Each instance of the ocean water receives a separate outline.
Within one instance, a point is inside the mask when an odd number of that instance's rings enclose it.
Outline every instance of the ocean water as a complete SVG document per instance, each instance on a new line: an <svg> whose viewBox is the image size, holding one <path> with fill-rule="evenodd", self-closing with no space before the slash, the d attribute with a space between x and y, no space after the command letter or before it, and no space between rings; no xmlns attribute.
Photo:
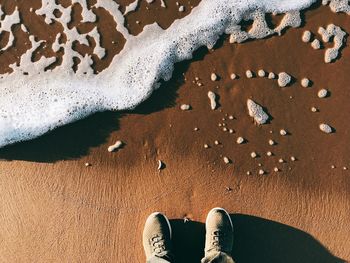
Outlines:
<svg viewBox="0 0 350 263"><path fill-rule="evenodd" d="M27 51L21 58L20 65L13 65L14 73L2 75L0 81L0 147L17 142L33 139L58 127L81 119L93 113L109 110L120 110L131 109L147 99L155 89L159 88L161 79L166 81L171 78L175 63L190 59L194 51L202 46L213 47L221 35L225 34L240 35L238 24L243 18L271 13L284 13L293 11L282 27L298 25L298 10L306 8L312 4L315 0L203 0L188 16L176 21L166 30L161 29L157 24L147 25L139 36L132 36L124 26L124 18L115 2L107 0L98 0L96 6L106 9L113 17L117 23L117 30L122 33L127 42L121 52L115 56L110 66L99 74L93 74L91 67L92 60L87 56L83 57L72 49L73 41L86 42L86 35L79 34L76 30L68 28L68 24L71 19L71 8L65 8L50 1L42 0L42 8L35 11L37 15L44 15L46 23L50 24L55 20L63 25L67 40L65 44L58 43L59 35L53 49L64 48L64 61L62 65L51 71L44 71L46 67L54 62L56 58L42 59L35 63L30 60L36 46L41 42L31 36L32 49ZM260 38L269 34L281 32L268 30L263 23L257 23L254 33L245 37ZM1 29L6 30L13 24L21 23L19 11L15 11L12 16L6 16L5 21L1 21ZM86 7L86 0L74 0L83 7L83 21L95 22L96 18L95 14ZM93 52L102 59L105 54L104 48L98 44ZM72 70L73 60L75 56L80 58L81 62L76 73ZM96 30L87 34L99 43L100 33ZM54 9L60 10L62 15L59 19L54 16ZM25 24L22 28L25 32Z"/></svg>

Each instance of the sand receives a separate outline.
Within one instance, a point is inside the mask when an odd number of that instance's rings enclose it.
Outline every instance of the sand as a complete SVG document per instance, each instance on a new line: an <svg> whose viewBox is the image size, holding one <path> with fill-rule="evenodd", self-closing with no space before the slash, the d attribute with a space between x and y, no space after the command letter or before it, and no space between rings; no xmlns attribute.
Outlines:
<svg viewBox="0 0 350 263"><path fill-rule="evenodd" d="M87 119L59 129L36 140L0 149L0 202L1 206L0 227L0 262L144 262L141 239L143 224L149 213L156 211L164 212L171 220L174 231L175 252L179 262L198 262L203 254L205 216L212 207L222 206L231 213L235 230L233 255L237 262L341 262L350 259L350 157L347 143L350 139L348 116L349 81L350 51L346 46L336 63L324 64L324 49L315 50L300 40L304 31L317 32L318 27L334 23L350 33L349 17L345 14L335 15L326 6L306 11L304 17L305 25L297 29L290 29L281 36L239 44L230 44L228 37L222 39L215 49L209 52L204 48L196 52L193 61L177 64L174 78L165 84L146 102L131 112L97 114ZM279 88L276 80L265 78L242 78L231 80L230 75L244 76L247 69L257 72L261 67L267 72L286 72L296 78L288 87ZM272 117L269 124L256 126L248 115L246 104L247 99L253 99L265 106ZM140 12L130 13L129 22L138 33L136 21L151 21L154 16L144 14L145 1L141 1ZM185 16L190 10L186 1L178 1L185 6L185 12L165 13L168 19L161 18L165 27L177 16ZM208 91L214 91L219 97L219 107L212 111L208 99ZM319 123L328 123L336 130L329 135L319 131ZM106 150L118 140L122 140L125 145L115 153ZM317 97L318 89L326 88L332 96L322 99ZM96 68L102 70L114 56L112 51ZM312 79L312 85L307 88L300 87L300 80L305 77ZM11 53L1 54L0 59L16 60L16 49ZM182 111L179 106L185 103L191 105L191 111ZM221 78L214 82L210 78L213 71ZM239 135L246 140L243 144L235 143ZM280 129L288 130L288 135L280 136ZM202 86L192 83L197 76ZM253 151L259 155L256 159L249 156ZM158 160L162 160L163 168L158 170ZM229 165L223 161L224 156L230 159ZM310 107L317 107L318 112L311 112ZM212 146L205 150L204 143ZM224 127L234 133L222 131Z"/></svg>

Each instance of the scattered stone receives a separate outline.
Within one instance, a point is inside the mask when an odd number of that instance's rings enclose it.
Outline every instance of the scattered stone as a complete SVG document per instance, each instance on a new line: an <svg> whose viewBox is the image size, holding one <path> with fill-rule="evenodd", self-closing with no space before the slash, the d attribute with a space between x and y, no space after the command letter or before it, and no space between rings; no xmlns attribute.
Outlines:
<svg viewBox="0 0 350 263"><path fill-rule="evenodd" d="M257 123L259 125L264 124L268 121L269 117L265 112L261 106L252 100L250 99L247 100L247 104L249 115L249 116L253 118L256 124Z"/></svg>
<svg viewBox="0 0 350 263"><path fill-rule="evenodd" d="M281 87L286 87L289 83L290 85L290 83L292 79L290 75L285 72L282 72L278 74L278 85Z"/></svg>
<svg viewBox="0 0 350 263"><path fill-rule="evenodd" d="M182 104L180 107L181 110L186 111L191 109L191 106L188 104Z"/></svg>
<svg viewBox="0 0 350 263"><path fill-rule="evenodd" d="M234 133L234 130L233 129L229 129L229 133L232 133L230 134Z"/></svg>
<svg viewBox="0 0 350 263"><path fill-rule="evenodd" d="M335 169L335 165L331 165L331 168L334 169Z"/></svg>
<svg viewBox="0 0 350 263"><path fill-rule="evenodd" d="M279 168L275 167L274 166L274 170L273 168L274 172L279 172Z"/></svg>
<svg viewBox="0 0 350 263"><path fill-rule="evenodd" d="M271 139L269 141L269 145L272 145L270 146L275 145L275 141Z"/></svg>
<svg viewBox="0 0 350 263"><path fill-rule="evenodd" d="M225 126L223 129L224 133L225 132L228 130Z"/></svg>
<svg viewBox="0 0 350 263"><path fill-rule="evenodd" d="M204 144L204 148L207 149L209 148L209 145L208 144Z"/></svg>
<svg viewBox="0 0 350 263"><path fill-rule="evenodd" d="M247 70L246 73L246 77L249 78L253 78L253 72L251 70Z"/></svg>
<svg viewBox="0 0 350 263"><path fill-rule="evenodd" d="M347 170L347 166L346 168L344 165L343 170Z"/></svg>
<svg viewBox="0 0 350 263"><path fill-rule="evenodd" d="M267 154L267 156L272 156L272 152L270 151L268 151Z"/></svg>
<svg viewBox="0 0 350 263"><path fill-rule="evenodd" d="M196 127L195 126L194 131L198 131L199 129L200 128Z"/></svg>
<svg viewBox="0 0 350 263"><path fill-rule="evenodd" d="M211 81L217 81L218 79L218 75L217 77L216 73L211 73Z"/></svg>
<svg viewBox="0 0 350 263"><path fill-rule="evenodd" d="M261 68L258 72L258 76L261 77L265 77L265 73L266 74L264 70L262 69Z"/></svg>
<svg viewBox="0 0 350 263"><path fill-rule="evenodd" d="M261 169L260 169L258 173L260 174L258 175L264 175L265 173L265 171Z"/></svg>
<svg viewBox="0 0 350 263"><path fill-rule="evenodd" d="M327 124L321 123L319 126L320 130L325 133L330 134L328 133L332 133L333 130L332 127Z"/></svg>
<svg viewBox="0 0 350 263"><path fill-rule="evenodd" d="M311 110L313 112L318 112L318 109L314 107L312 107Z"/></svg>
<svg viewBox="0 0 350 263"><path fill-rule="evenodd" d="M234 118L233 114L232 116L231 114L229 117L230 120L233 120Z"/></svg>
<svg viewBox="0 0 350 263"><path fill-rule="evenodd" d="M280 163L284 163L285 161L281 158L277 161Z"/></svg>
<svg viewBox="0 0 350 263"><path fill-rule="evenodd" d="M251 175L251 172L249 171L246 172L247 175Z"/></svg>
<svg viewBox="0 0 350 263"><path fill-rule="evenodd" d="M236 142L238 143L236 144L240 144L244 143L245 139L242 137L238 137Z"/></svg>
<svg viewBox="0 0 350 263"><path fill-rule="evenodd" d="M324 59L325 63L329 63L336 59L339 55L339 51L345 43L346 33L345 31L344 31L339 27L333 24L329 24L326 29L322 27L319 27L318 32L322 37L323 42L329 42L332 37L333 37L334 46L332 48L328 48L325 52L325 54ZM342 0L347 4L348 1L347 1Z"/></svg>
<svg viewBox="0 0 350 263"><path fill-rule="evenodd" d="M291 161L296 161L296 158L293 156L290 157Z"/></svg>
<svg viewBox="0 0 350 263"><path fill-rule="evenodd" d="M307 78L303 78L301 81L301 86L307 88L305 87L309 87L310 83L310 80Z"/></svg>
<svg viewBox="0 0 350 263"><path fill-rule="evenodd" d="M87 162L85 164L86 168L87 167L91 166L91 164Z"/></svg>
<svg viewBox="0 0 350 263"><path fill-rule="evenodd" d="M305 32L304 30L302 37L302 41L306 43L306 42L310 42L312 35L310 31L306 30Z"/></svg>
<svg viewBox="0 0 350 263"><path fill-rule="evenodd" d="M319 98L323 98L327 97L328 93L329 92L325 89L320 89L322 90L319 90L317 95L318 95Z"/></svg>
<svg viewBox="0 0 350 263"><path fill-rule="evenodd" d="M217 108L217 104L216 100L217 96L214 92L210 91L208 93L208 97L210 101L211 109L214 110Z"/></svg>
<svg viewBox="0 0 350 263"><path fill-rule="evenodd" d="M251 154L250 154L252 158L256 158L257 156L256 152L251 152Z"/></svg>
<svg viewBox="0 0 350 263"><path fill-rule="evenodd" d="M214 141L215 145L219 145L221 143L217 140Z"/></svg>
<svg viewBox="0 0 350 263"><path fill-rule="evenodd" d="M285 129L281 129L280 131L280 135L285 136L287 135L287 131Z"/></svg>
<svg viewBox="0 0 350 263"><path fill-rule="evenodd" d="M119 149L123 146L124 143L122 141L118 140L114 145L109 146L107 150L109 151L107 152L113 152Z"/></svg>
<svg viewBox="0 0 350 263"><path fill-rule="evenodd" d="M184 12L185 11L185 7L181 5L181 7L180 5L178 10L180 11L178 12Z"/></svg>
<svg viewBox="0 0 350 263"><path fill-rule="evenodd" d="M321 47L320 41L318 39L314 39L311 43L311 47L316 50L320 49Z"/></svg>
<svg viewBox="0 0 350 263"><path fill-rule="evenodd" d="M235 74L233 72L230 76L231 79L234 80L238 78L239 77Z"/></svg>
<svg viewBox="0 0 350 263"><path fill-rule="evenodd" d="M231 163L231 161L228 157L224 156L226 157L223 157L224 163L227 164Z"/></svg>
<svg viewBox="0 0 350 263"><path fill-rule="evenodd" d="M268 79L275 79L276 75L275 77L275 73L271 72L270 72L268 76Z"/></svg>
<svg viewBox="0 0 350 263"><path fill-rule="evenodd" d="M164 169L165 168L165 164L160 160L158 160L158 165L157 169L160 170Z"/></svg>

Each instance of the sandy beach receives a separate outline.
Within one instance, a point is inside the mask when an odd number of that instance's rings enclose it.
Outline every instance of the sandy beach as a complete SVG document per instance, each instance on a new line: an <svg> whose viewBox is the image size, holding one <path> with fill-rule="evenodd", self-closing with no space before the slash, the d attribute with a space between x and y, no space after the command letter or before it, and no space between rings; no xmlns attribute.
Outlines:
<svg viewBox="0 0 350 263"><path fill-rule="evenodd" d="M221 206L230 211L235 231L233 258L238 262L346 262L350 260L350 156L348 143L350 139L349 107L350 49L346 43L337 62L324 64L324 53L330 42L317 51L300 39L304 31L309 30L316 35L318 28L333 23L350 33L349 15L335 13L319 3L302 12L303 25L299 28L289 28L280 36L272 36L265 39L248 41L242 44L230 44L228 35L222 36L213 49L201 48L195 52L192 60L176 64L173 77L134 110L98 113L82 120L57 129L36 139L0 148L0 262L144 262L141 235L145 220L152 211L164 212L170 219L174 230L174 246L178 262L199 262L203 255L205 216L212 207ZM143 26L156 21L165 29L176 19L186 16L201 1L179 1L185 8L185 12L178 12L178 8L172 1L166 9L160 7L160 0L151 4L141 1L140 8L126 16L126 22L132 34L140 34ZM93 56L95 73L104 70L123 47L123 38L116 31L110 17L98 21L103 36L102 45L107 49L107 56L101 60ZM48 41L48 45L40 49L38 56L52 54L48 47L55 41L54 36L62 29L54 23L49 33L39 26L42 21L26 20L33 16L26 12L30 7L39 8L40 4L31 5L18 0L27 27ZM31 45L28 41L17 41L14 48L0 54L1 73L9 72L9 64L18 61L18 55ZM269 124L257 125L247 113L247 99L252 99L264 107L270 116ZM276 79L256 76L259 69L275 73L286 72L294 78L288 87L280 89ZM211 110L208 95L209 90L218 95L218 108ZM123 147L115 152L108 152L107 148L118 140L124 141ZM335 128L331 134L322 133L319 128L320 123L326 123ZM300 80L306 77L312 81L312 86L305 88L300 85ZM329 91L327 98L321 99L316 95L322 87ZM83 45L76 48L82 53L92 53L92 48ZM5 2L5 12L14 8L13 3ZM256 77L246 78L246 70L254 71ZM185 103L192 107L186 111L179 109ZM159 159L165 164L162 170L157 169ZM245 139L244 144L236 144L238 136ZM276 23L282 18L277 15L269 22ZM118 1L123 8L132 1ZM215 82L210 79L213 72L219 77ZM289 133L285 136L279 135L282 128ZM239 77L234 80L229 77L233 72ZM80 30L88 30L89 25L82 25ZM227 164L223 161L224 156L231 161ZM100 17L109 17L100 10ZM81 18L77 8L76 21ZM71 1L59 1L63 6ZM273 140L277 143L271 146L268 140ZM317 108L318 112L312 112L311 107ZM71 24L79 27L79 21ZM252 152L257 154L256 158L251 157Z"/></svg>

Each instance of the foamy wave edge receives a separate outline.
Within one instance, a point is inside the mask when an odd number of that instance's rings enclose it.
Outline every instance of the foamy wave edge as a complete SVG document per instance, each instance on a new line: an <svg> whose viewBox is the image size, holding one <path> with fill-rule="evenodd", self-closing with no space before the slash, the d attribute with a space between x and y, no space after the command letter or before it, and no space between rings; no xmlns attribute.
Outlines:
<svg viewBox="0 0 350 263"><path fill-rule="evenodd" d="M202 46L212 47L223 33L230 34L244 16L257 10L267 13L282 13L295 10L301 10L310 6L315 0L283 1L273 0L269 1L255 0L248 1L230 0L203 0L187 17L176 21L166 30L161 29L157 24L146 26L141 34L128 40L122 52L115 57L108 69L97 75L86 75L80 76L67 71L42 72L38 74L26 76L17 72L4 76L0 81L0 147L17 142L33 139L58 127L78 120L94 113L109 110L119 110L132 109L145 100L159 87L161 79L167 81L171 78L175 62L191 59L193 52Z"/></svg>

